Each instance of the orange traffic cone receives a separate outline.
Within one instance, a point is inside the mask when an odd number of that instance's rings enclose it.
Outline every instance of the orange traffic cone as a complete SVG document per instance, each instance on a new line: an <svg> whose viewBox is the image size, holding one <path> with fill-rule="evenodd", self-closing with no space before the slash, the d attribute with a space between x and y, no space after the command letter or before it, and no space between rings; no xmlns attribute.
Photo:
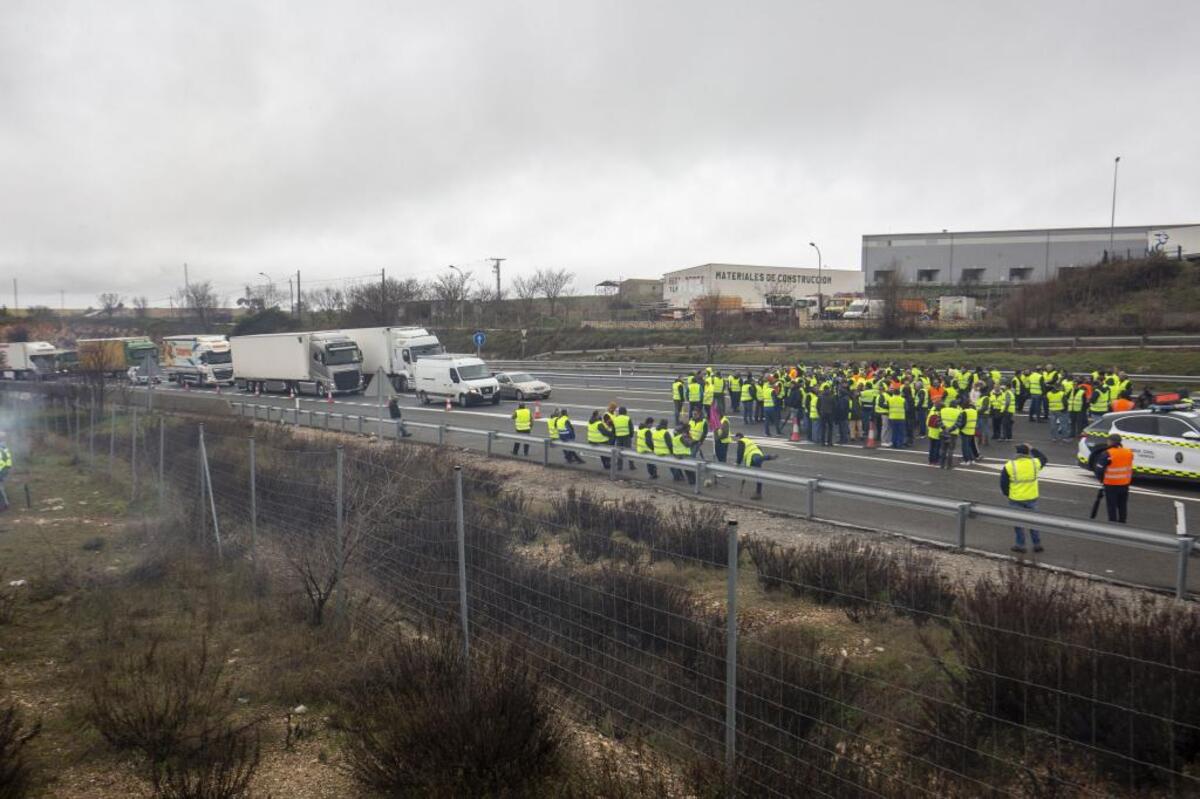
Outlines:
<svg viewBox="0 0 1200 799"><path fill-rule="evenodd" d="M331 389L327 389L327 403L331 405L334 404L334 400Z"/></svg>
<svg viewBox="0 0 1200 799"><path fill-rule="evenodd" d="M449 397L447 396L446 400L445 409L447 412L451 411L451 401Z"/></svg>
<svg viewBox="0 0 1200 799"><path fill-rule="evenodd" d="M876 426L874 423L868 422L868 431L865 446L865 448L878 448L878 441L876 437Z"/></svg>
<svg viewBox="0 0 1200 799"><path fill-rule="evenodd" d="M542 418L540 406L540 401L535 401L535 406L533 415L533 419L538 420Z"/></svg>
<svg viewBox="0 0 1200 799"><path fill-rule="evenodd" d="M803 440L798 417L794 417L793 422L793 426L790 441L795 442L799 442Z"/></svg>

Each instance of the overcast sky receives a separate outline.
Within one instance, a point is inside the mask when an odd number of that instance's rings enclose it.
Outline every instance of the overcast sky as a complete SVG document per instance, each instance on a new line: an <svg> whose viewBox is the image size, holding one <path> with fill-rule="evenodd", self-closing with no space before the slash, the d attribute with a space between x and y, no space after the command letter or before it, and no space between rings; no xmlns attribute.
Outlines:
<svg viewBox="0 0 1200 799"><path fill-rule="evenodd" d="M0 14L0 298L12 304L10 276L20 278L20 304L87 305L103 290L145 295L160 305L182 282L182 263L229 295L263 271L282 283L295 268L316 285L375 272L428 278L453 262L490 281L487 257L505 257L505 278L546 266L573 270L581 292L602 279L641 276L708 262L815 266L814 239L831 267L858 269L863 233L1109 224L1113 156L1121 154L1117 224L1200 223L1200 14L1196 2L718 2L638 0L507 2L223 2L3 0Z"/></svg>

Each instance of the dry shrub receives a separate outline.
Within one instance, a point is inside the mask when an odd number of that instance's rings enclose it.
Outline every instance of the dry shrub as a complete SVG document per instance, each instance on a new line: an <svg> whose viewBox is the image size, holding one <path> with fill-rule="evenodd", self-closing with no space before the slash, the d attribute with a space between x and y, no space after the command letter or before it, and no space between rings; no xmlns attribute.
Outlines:
<svg viewBox="0 0 1200 799"><path fill-rule="evenodd" d="M909 549L901 558L880 546L843 536L829 542L791 547L768 541L751 539L746 545L764 591L773 591L787 585L795 595L810 598L820 604L842 607L851 620L858 621L891 613L910 615L919 623L946 614L954 604L954 594L948 580L930 555Z"/></svg>
<svg viewBox="0 0 1200 799"><path fill-rule="evenodd" d="M187 750L152 766L152 783L156 799L240 799L249 795L250 784L260 761L260 744L257 729L233 729L228 727L214 731L203 731Z"/></svg>
<svg viewBox="0 0 1200 799"><path fill-rule="evenodd" d="M460 643L451 635L439 631L429 637L397 643L386 657L344 686L341 722L346 732L345 756L351 773L363 783L390 796L439 797L540 795L560 777L565 767L565 735L543 693L538 676L513 648L476 652L468 669Z"/></svg>
<svg viewBox="0 0 1200 799"><path fill-rule="evenodd" d="M15 705L9 701L0 705L0 799L21 799L28 795L30 780L30 769L23 755L23 751L30 741L40 733L40 723L28 725Z"/></svg>
<svg viewBox="0 0 1200 799"><path fill-rule="evenodd" d="M585 563L590 564L602 559L633 565L641 559L642 553L641 548L626 541L620 540L611 535L573 528L566 533L565 544Z"/></svg>
<svg viewBox="0 0 1200 799"><path fill-rule="evenodd" d="M1194 773L1200 745L1200 614L1193 605L1149 599L1139 602L1120 601L1060 575L1015 567L974 584L961 597L950 643L951 657L939 658L949 683L944 696L925 701L929 734L924 744L934 757L962 769L1005 768L985 761L979 753L1006 744L1037 747L1039 738L1047 745L1065 746L1059 757L1067 757L1071 740L1079 744L1073 756L1135 788L1179 783L1179 773Z"/></svg>

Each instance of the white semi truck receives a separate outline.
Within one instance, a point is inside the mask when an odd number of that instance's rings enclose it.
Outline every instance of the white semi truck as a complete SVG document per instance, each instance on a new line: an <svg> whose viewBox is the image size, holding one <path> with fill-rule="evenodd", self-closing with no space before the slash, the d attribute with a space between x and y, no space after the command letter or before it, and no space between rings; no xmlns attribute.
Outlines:
<svg viewBox="0 0 1200 799"><path fill-rule="evenodd" d="M463 407L471 404L500 403L499 384L484 361L474 356L447 354L425 356L413 363L414 385L418 399L424 404L440 399L447 399Z"/></svg>
<svg viewBox="0 0 1200 799"><path fill-rule="evenodd" d="M163 338L160 364L167 380L183 385L209 386L214 385L231 385L234 381L231 347L224 335L180 335Z"/></svg>
<svg viewBox="0 0 1200 799"><path fill-rule="evenodd" d="M56 371L55 357L58 350L54 345L43 341L19 342L0 343L0 353L3 357L2 369L6 372L11 372L14 378L32 380L45 379L54 375Z"/></svg>
<svg viewBox="0 0 1200 799"><path fill-rule="evenodd" d="M353 339L358 345L363 354L362 371L367 382L381 369L387 374L395 391L406 391L414 387L413 365L421 358L445 353L445 349L437 337L424 328L414 327L376 327L370 328L345 329L341 332Z"/></svg>
<svg viewBox="0 0 1200 799"><path fill-rule="evenodd" d="M234 379L239 389L250 391L324 395L354 393L362 390L361 352L355 341L340 331L315 331L238 336L230 339Z"/></svg>

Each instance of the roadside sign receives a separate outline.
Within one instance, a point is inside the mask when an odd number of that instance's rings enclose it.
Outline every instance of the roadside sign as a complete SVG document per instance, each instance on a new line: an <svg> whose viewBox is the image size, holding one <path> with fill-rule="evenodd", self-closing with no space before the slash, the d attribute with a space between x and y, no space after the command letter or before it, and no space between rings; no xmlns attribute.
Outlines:
<svg viewBox="0 0 1200 799"><path fill-rule="evenodd" d="M482 331L476 331L473 337L474 343L478 352L482 347L486 341L486 334Z"/></svg>

